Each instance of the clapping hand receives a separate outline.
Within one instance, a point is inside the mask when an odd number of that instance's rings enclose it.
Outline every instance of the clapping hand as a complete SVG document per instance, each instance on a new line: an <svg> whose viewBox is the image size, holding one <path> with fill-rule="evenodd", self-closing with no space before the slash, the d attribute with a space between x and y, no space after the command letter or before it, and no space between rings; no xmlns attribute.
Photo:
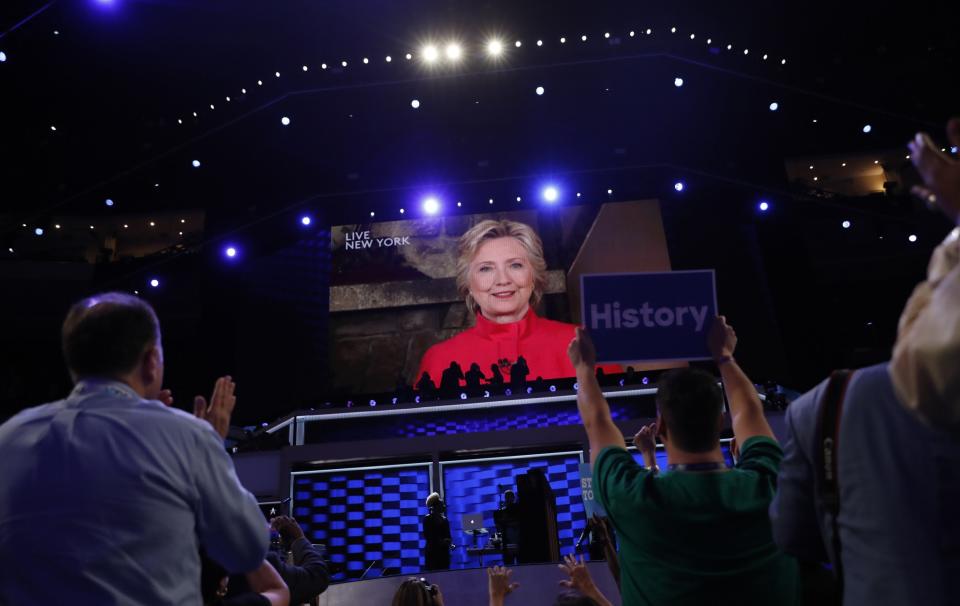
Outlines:
<svg viewBox="0 0 960 606"><path fill-rule="evenodd" d="M167 406L173 406L174 402L173 397L171 390L167 389L162 389L157 395L156 399L162 403Z"/></svg>
<svg viewBox="0 0 960 606"><path fill-rule="evenodd" d="M488 589L491 604L502 604L505 596L510 594L520 586L519 583L511 582L512 570L501 566L496 566L487 569L488 577Z"/></svg>
<svg viewBox="0 0 960 606"><path fill-rule="evenodd" d="M199 395L194 398L194 415L198 418L205 420L210 423L218 434L225 439L229 429L231 415L236 403L236 398L234 394L236 386L229 375L220 378L216 381L215 386L208 405L204 397Z"/></svg>
<svg viewBox="0 0 960 606"><path fill-rule="evenodd" d="M911 153L910 158L924 182L924 185L913 186L912 192L926 202L928 206L940 208L956 224L960 219L960 160L955 159L940 151L926 133L917 133L914 139L907 144ZM960 146L960 119L954 118L947 123L947 135L952 146Z"/></svg>
<svg viewBox="0 0 960 606"><path fill-rule="evenodd" d="M562 571L567 574L569 578L565 580L561 580L559 584L566 588L575 590L585 595L591 595L596 588L593 581L587 569L582 554L579 560L571 554L567 554L563 559L559 566Z"/></svg>

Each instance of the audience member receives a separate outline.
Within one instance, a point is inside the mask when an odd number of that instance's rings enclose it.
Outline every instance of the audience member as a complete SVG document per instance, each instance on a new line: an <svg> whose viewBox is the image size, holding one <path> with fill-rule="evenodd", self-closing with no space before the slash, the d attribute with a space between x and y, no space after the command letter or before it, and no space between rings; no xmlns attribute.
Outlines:
<svg viewBox="0 0 960 606"><path fill-rule="evenodd" d="M590 602L579 602L579 603L600 606L612 606L612 604L596 586L581 556L579 560L574 556L569 554L564 558L559 567L570 578L560 581L560 585L575 593L563 599L558 599L557 604L569 604L578 603L569 598L586 598Z"/></svg>
<svg viewBox="0 0 960 606"><path fill-rule="evenodd" d="M428 372L424 372L416 385L417 390L422 401L435 399L437 396L437 388Z"/></svg>
<svg viewBox="0 0 960 606"><path fill-rule="evenodd" d="M491 364L491 375L489 381L488 381L490 385L498 387L504 385L504 378L501 372L500 368L498 364L494 363L495 364Z"/></svg>
<svg viewBox="0 0 960 606"><path fill-rule="evenodd" d="M227 592L231 590L229 573L205 554L200 553L202 567L200 588L204 606L287 606L297 602L291 602L288 588L276 570L265 560L258 568L243 575L244 587L242 591L228 597Z"/></svg>
<svg viewBox="0 0 960 606"><path fill-rule="evenodd" d="M291 604L302 604L311 601L326 590L330 581L330 576L322 554L305 536L301 527L294 519L288 516L279 516L271 520L271 527L279 532L283 549L292 552L293 563L286 563L277 552L272 551L267 554L267 561L275 568L289 588Z"/></svg>
<svg viewBox="0 0 960 606"><path fill-rule="evenodd" d="M960 510L960 444L956 431L960 408L958 390L960 383L960 270L956 266L958 240L955 231L934 253L927 281L917 287L903 314L892 361L847 373L837 373L792 403L787 409L785 454L779 478L779 491L770 509L775 539L784 550L806 561L832 563L844 604L912 604L923 605L956 604L960 593L960 527L956 512ZM909 148L926 185L921 190L956 223L960 212L960 164L937 151L921 133ZM951 142L960 143L960 121L954 119L948 127Z"/></svg>
<svg viewBox="0 0 960 606"><path fill-rule="evenodd" d="M150 304L124 293L107 293L81 300L70 309L62 328L63 354L76 385L67 399L25 410L0 426L0 460L4 460L0 493L0 604L63 603L201 603L199 547L231 572L255 571L264 561L269 535L254 497L241 486L222 442L235 399L230 377L219 379L208 407L196 411L218 427L170 406L172 395L162 388L164 363L159 322Z"/></svg>
<svg viewBox="0 0 960 606"><path fill-rule="evenodd" d="M526 386L526 378L530 373L526 360L523 356L519 356L514 364L510 368L510 387L515 390L521 389Z"/></svg>
<svg viewBox="0 0 960 606"><path fill-rule="evenodd" d="M478 394L482 389L481 385L485 378L478 363L475 362L471 364L470 368L465 375L465 381L467 390L473 395Z"/></svg>
<svg viewBox="0 0 960 606"><path fill-rule="evenodd" d="M443 371L441 376L440 393L442 398L447 399L456 397L460 391L461 386L461 382L464 378L464 374L459 364L455 361L450 363L450 366Z"/></svg>
<svg viewBox="0 0 960 606"><path fill-rule="evenodd" d="M394 595L391 606L444 606L443 595L438 585L429 583L425 578L409 578L402 582Z"/></svg>
<svg viewBox="0 0 960 606"><path fill-rule="evenodd" d="M719 442L722 417L723 398L713 376L701 371L681 368L662 377L657 394L657 431L668 455L669 473L655 474L637 464L627 451L623 436L613 420L594 373L596 354L587 334L579 328L568 350L579 380L578 407L587 432L594 469L593 484L598 500L604 506L616 530L620 544L621 592L625 604L693 604L716 603L759 604L794 604L799 600L796 562L780 553L773 542L767 510L775 489L776 476L782 452L766 420L756 390L733 358L737 337L722 316L717 318L710 330L709 347L722 376L729 401L734 432L741 444L742 466L738 469L726 468Z"/></svg>

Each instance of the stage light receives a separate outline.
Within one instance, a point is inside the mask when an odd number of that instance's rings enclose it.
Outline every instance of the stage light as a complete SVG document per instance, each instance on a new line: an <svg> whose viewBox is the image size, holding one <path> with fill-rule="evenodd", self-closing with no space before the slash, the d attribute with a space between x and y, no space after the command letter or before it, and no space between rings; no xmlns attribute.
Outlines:
<svg viewBox="0 0 960 606"><path fill-rule="evenodd" d="M761 201L758 205L758 209L762 212L766 212L769 208L770 204L766 201Z"/></svg>
<svg viewBox="0 0 960 606"><path fill-rule="evenodd" d="M767 60L768 59L768 55L766 54L764 54L762 58L763 60Z"/></svg>
<svg viewBox="0 0 960 606"><path fill-rule="evenodd" d="M57 130L56 126L52 125L50 126L50 130L56 132L54 131L58 131Z"/></svg>
<svg viewBox="0 0 960 606"><path fill-rule="evenodd" d="M429 196L424 200L422 204L422 208L425 214L431 215L435 215L439 212L440 208L440 203L438 199L433 196Z"/></svg>
<svg viewBox="0 0 960 606"><path fill-rule="evenodd" d="M324 70L325 70L329 67L328 66L326 63L322 63L321 65L321 69Z"/></svg>
<svg viewBox="0 0 960 606"><path fill-rule="evenodd" d="M230 102L231 100L232 99L228 96L225 97L225 98L227 102Z"/></svg>
<svg viewBox="0 0 960 606"><path fill-rule="evenodd" d="M458 208L462 207L462 205L461 201L457 201L457 203L456 204Z"/></svg>
<svg viewBox="0 0 960 606"><path fill-rule="evenodd" d="M582 35L581 37L581 41L584 42L588 41L587 40L587 35Z"/></svg>
<svg viewBox="0 0 960 606"><path fill-rule="evenodd" d="M419 395L417 395L416 397L415 395L414 401L417 405L418 404L421 402L421 399Z"/></svg>
<svg viewBox="0 0 960 606"><path fill-rule="evenodd" d="M375 216L375 212L371 210L370 215L371 218Z"/></svg>
<svg viewBox="0 0 960 606"><path fill-rule="evenodd" d="M307 72L309 68L308 67L307 65L303 65L302 67L302 71Z"/></svg>
<svg viewBox="0 0 960 606"><path fill-rule="evenodd" d="M671 33L676 33L677 29L676 27L671 27Z"/></svg>
<svg viewBox="0 0 960 606"><path fill-rule="evenodd" d="M580 383L576 382L573 385L573 389L574 391L578 391L579 389L579 384Z"/></svg>
<svg viewBox="0 0 960 606"><path fill-rule="evenodd" d="M631 37L635 37L635 32L636 31L632 30L629 32L629 36Z"/></svg>
<svg viewBox="0 0 960 606"><path fill-rule="evenodd" d="M912 243L914 243L917 241L918 237L914 234L910 234L908 237L908 241Z"/></svg>
<svg viewBox="0 0 960 606"><path fill-rule="evenodd" d="M192 166L195 168L199 168L201 165L200 161L198 160L193 160L192 162Z"/></svg>
<svg viewBox="0 0 960 606"><path fill-rule="evenodd" d="M0 52L0 62L6 62L7 60L7 56L5 52L1 51Z"/></svg>
<svg viewBox="0 0 960 606"><path fill-rule="evenodd" d="M690 34L690 39L693 40L695 39L695 34L691 33L693 34Z"/></svg>
<svg viewBox="0 0 960 606"><path fill-rule="evenodd" d="M365 57L362 60L363 63L365 64L369 64L369 58Z"/></svg>
<svg viewBox="0 0 960 606"><path fill-rule="evenodd" d="M683 86L684 82L682 78L678 77L676 77L674 81L674 85L678 88Z"/></svg>
<svg viewBox="0 0 960 606"><path fill-rule="evenodd" d="M543 41L538 39L536 43L538 47L542 47L543 43Z"/></svg>
<svg viewBox="0 0 960 606"><path fill-rule="evenodd" d="M842 228L845 229L849 229L851 226L852 225L850 221L848 220L844 220L841 224Z"/></svg>
<svg viewBox="0 0 960 606"><path fill-rule="evenodd" d="M685 188L685 184L681 181L677 181L674 185L674 189L678 192L682 192Z"/></svg>
<svg viewBox="0 0 960 606"><path fill-rule="evenodd" d="M548 389L549 389L550 392L555 392L557 391L557 387L554 385L550 385Z"/></svg>
<svg viewBox="0 0 960 606"><path fill-rule="evenodd" d="M183 123L182 119L180 119L178 118L177 122L182 125Z"/></svg>
<svg viewBox="0 0 960 606"><path fill-rule="evenodd" d="M490 396L490 392L487 390L485 390L483 394L484 399L485 398L489 398ZM13 252L12 248L11 251L12 252Z"/></svg>
<svg viewBox="0 0 960 606"><path fill-rule="evenodd" d="M862 129L863 133L870 133L872 130L872 126L869 124L865 124Z"/></svg>
<svg viewBox="0 0 960 606"><path fill-rule="evenodd" d="M391 400L391 402L394 406L395 405L398 403L398 399L397 397L393 397Z"/></svg>
<svg viewBox="0 0 960 606"><path fill-rule="evenodd" d="M422 48L421 53L424 60L430 63L435 62L439 57L439 52L436 46L429 44Z"/></svg>
<svg viewBox="0 0 960 606"><path fill-rule="evenodd" d="M520 48L522 46L522 42L520 40L516 40L514 44L516 48Z"/></svg>
<svg viewBox="0 0 960 606"><path fill-rule="evenodd" d="M609 32L605 32L604 37L605 39L609 39L610 38L610 34Z"/></svg>
<svg viewBox="0 0 960 606"><path fill-rule="evenodd" d="M465 400L467 399L467 395L468 394L461 392L459 397L460 397L461 400Z"/></svg>
<svg viewBox="0 0 960 606"><path fill-rule="evenodd" d="M781 61L781 65L785 65L786 63L786 59L782 59Z"/></svg>
<svg viewBox="0 0 960 606"><path fill-rule="evenodd" d="M733 49L732 44L728 44L727 47L726 47L728 51Z"/></svg>
<svg viewBox="0 0 960 606"><path fill-rule="evenodd" d="M506 388L504 394L506 396L510 396L512 395L512 391L510 388Z"/></svg>
<svg viewBox="0 0 960 606"><path fill-rule="evenodd" d="M41 236L44 234L44 230L42 228L38 227L36 228L35 228L34 232L36 236Z"/></svg>
<svg viewBox="0 0 960 606"><path fill-rule="evenodd" d="M114 206L114 202L113 200L108 198L108 199L105 200L105 204L107 207L111 207Z"/></svg>
<svg viewBox="0 0 960 606"><path fill-rule="evenodd" d="M577 192L576 195L577 198L580 198L582 194L580 193L582 192Z"/></svg>
<svg viewBox="0 0 960 606"><path fill-rule="evenodd" d="M651 35L652 33L652 29L647 28L645 32L646 35Z"/></svg>
<svg viewBox="0 0 960 606"><path fill-rule="evenodd" d="M54 225L55 229L61 229L61 225L60 224L56 224Z"/></svg>
<svg viewBox="0 0 960 606"><path fill-rule="evenodd" d="M487 54L492 57L498 57L502 54L503 50L503 43L497 39L493 39L487 42L486 48Z"/></svg>
<svg viewBox="0 0 960 606"><path fill-rule="evenodd" d="M233 246L227 246L224 250L224 254L227 258L231 259L235 259L238 254L238 250Z"/></svg>
<svg viewBox="0 0 960 606"><path fill-rule="evenodd" d="M385 61L389 63L392 62L392 57L388 55L385 57Z"/></svg>
<svg viewBox="0 0 960 606"><path fill-rule="evenodd" d="M492 205L494 204L494 202L493 198L490 198L488 201L489 204Z"/></svg>
<svg viewBox="0 0 960 606"><path fill-rule="evenodd" d="M529 386L526 388L526 392L528 395L533 393L533 388Z"/></svg>
<svg viewBox="0 0 960 606"><path fill-rule="evenodd" d="M284 115L281 119L281 124L285 126L289 125L291 121L289 117L285 116Z"/></svg>
<svg viewBox="0 0 960 606"><path fill-rule="evenodd" d="M149 281L149 285L154 288L155 288L159 287L160 283L158 279L154 278Z"/></svg>
<svg viewBox="0 0 960 606"><path fill-rule="evenodd" d="M407 60L411 60L412 58L412 54L410 53L406 53L405 58Z"/></svg>
<svg viewBox="0 0 960 606"><path fill-rule="evenodd" d="M312 221L312 219L309 215L305 215L300 218L300 221L303 226L307 226L311 225Z"/></svg>
<svg viewBox="0 0 960 606"><path fill-rule="evenodd" d="M128 229L128 224L123 224L123 228L126 229Z"/></svg>
<svg viewBox="0 0 960 606"><path fill-rule="evenodd" d="M561 37L560 39L560 43L563 44L566 42L566 38L565 37Z"/></svg>
<svg viewBox="0 0 960 606"><path fill-rule="evenodd" d="M411 102L411 107L414 109L418 109L420 106L420 101L417 99L413 99Z"/></svg>
<svg viewBox="0 0 960 606"><path fill-rule="evenodd" d="M445 54L446 58L450 61L458 61L462 56L462 48L459 44L455 43L448 43L445 48Z"/></svg>
<svg viewBox="0 0 960 606"><path fill-rule="evenodd" d="M607 189L607 193L608 195L612 195L613 191L612 189Z"/></svg>
<svg viewBox="0 0 960 606"><path fill-rule="evenodd" d="M544 94L545 90L543 86L540 86L536 87L535 91L538 96L542 96Z"/></svg>
<svg viewBox="0 0 960 606"><path fill-rule="evenodd" d="M558 200L559 196L559 192L557 187L551 185L544 188L542 194L545 201L552 203Z"/></svg>
<svg viewBox="0 0 960 606"><path fill-rule="evenodd" d="M649 378L645 376L643 376L641 382L644 386L645 385L649 384Z"/></svg>
<svg viewBox="0 0 960 606"><path fill-rule="evenodd" d="M780 108L777 102L771 102L769 106L769 110L772 111L776 111Z"/></svg>
<svg viewBox="0 0 960 606"><path fill-rule="evenodd" d="M369 401L369 406L374 407L377 405L376 401L372 399L370 400Z"/></svg>
<svg viewBox="0 0 960 606"><path fill-rule="evenodd" d="M245 95L247 91L245 90L247 89L243 88L241 90L241 94L244 94Z"/></svg>
<svg viewBox="0 0 960 606"><path fill-rule="evenodd" d="M399 211L401 215L406 213L404 208L400 208Z"/></svg>
<svg viewBox="0 0 960 606"><path fill-rule="evenodd" d="M150 221L149 224L151 227L155 227L156 225L156 223L154 221Z"/></svg>
<svg viewBox="0 0 960 606"><path fill-rule="evenodd" d="M750 54L749 53L749 49L744 49L744 50L743 54L746 55Z"/></svg>
<svg viewBox="0 0 960 606"><path fill-rule="evenodd" d="M348 62L346 60L342 60L341 62L341 66L345 68L346 67L348 66Z"/></svg>

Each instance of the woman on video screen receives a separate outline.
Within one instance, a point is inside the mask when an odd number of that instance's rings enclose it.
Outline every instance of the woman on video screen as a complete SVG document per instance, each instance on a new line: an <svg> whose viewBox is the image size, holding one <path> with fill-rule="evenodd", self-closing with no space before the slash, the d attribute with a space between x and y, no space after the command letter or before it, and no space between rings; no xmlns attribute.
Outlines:
<svg viewBox="0 0 960 606"><path fill-rule="evenodd" d="M525 360L530 380L540 376L546 379L572 377L576 375L565 351L574 335L575 325L538 317L532 308L542 299L546 278L546 267L541 240L531 227L522 223L505 220L484 220L468 230L459 240L457 266L457 287L470 313L476 316L476 325L453 337L431 347L423 357L417 377L421 377L426 370L432 378L440 378L454 361L462 368L470 368L475 363L485 369L496 365L508 376L510 368L521 356Z"/></svg>

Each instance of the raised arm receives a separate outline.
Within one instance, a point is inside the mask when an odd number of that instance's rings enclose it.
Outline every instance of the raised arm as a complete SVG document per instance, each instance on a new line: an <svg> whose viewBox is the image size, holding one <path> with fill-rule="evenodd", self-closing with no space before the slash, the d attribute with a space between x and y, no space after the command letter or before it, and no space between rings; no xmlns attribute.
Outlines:
<svg viewBox="0 0 960 606"><path fill-rule="evenodd" d="M568 355L575 369L578 385L577 404L580 415L588 436L591 462L605 447L614 446L627 449L622 433L613 422L608 404L603 395L595 374L596 356L594 347L588 333L578 326L575 335L568 348Z"/></svg>
<svg viewBox="0 0 960 606"><path fill-rule="evenodd" d="M718 316L714 321L709 332L708 343L711 354L720 371L730 410L734 435L739 445L744 445L747 439L757 436L775 437L765 417L761 400L753 384L737 363L733 356L737 343L737 337L733 328L728 325L724 316Z"/></svg>

